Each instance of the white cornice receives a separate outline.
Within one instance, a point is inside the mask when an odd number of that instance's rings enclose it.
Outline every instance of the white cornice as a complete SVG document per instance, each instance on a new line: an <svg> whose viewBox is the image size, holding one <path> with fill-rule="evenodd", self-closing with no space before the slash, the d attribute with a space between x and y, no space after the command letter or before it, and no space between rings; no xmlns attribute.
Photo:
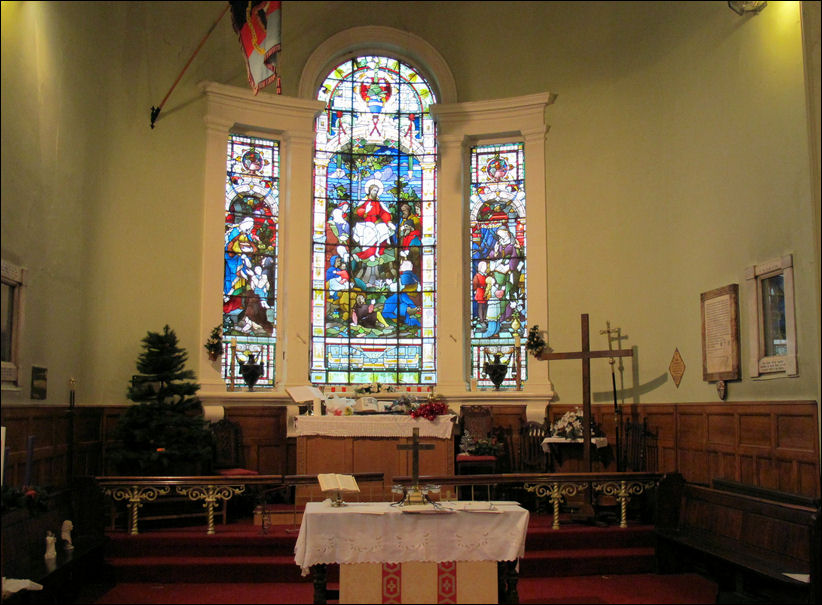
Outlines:
<svg viewBox="0 0 822 605"><path fill-rule="evenodd" d="M206 121L227 122L234 124L253 124L260 127L269 126L278 130L299 130L307 127L313 134L313 119L324 107L323 102L265 93L254 94L250 89L243 88L207 81L199 84L206 97L207 105ZM271 116L277 116L277 123L271 123Z"/></svg>
<svg viewBox="0 0 822 605"><path fill-rule="evenodd" d="M441 135L454 135L471 136L508 133L514 132L532 135L546 132L545 109L556 100L556 94L546 92L516 97L448 104L440 103L432 105L430 110L438 125Z"/></svg>

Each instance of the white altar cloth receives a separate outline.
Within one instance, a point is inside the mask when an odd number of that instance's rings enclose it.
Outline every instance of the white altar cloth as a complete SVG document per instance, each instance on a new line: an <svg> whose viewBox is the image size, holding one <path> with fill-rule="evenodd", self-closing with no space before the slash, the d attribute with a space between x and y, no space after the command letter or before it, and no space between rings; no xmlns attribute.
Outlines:
<svg viewBox="0 0 822 605"><path fill-rule="evenodd" d="M455 419L455 415L443 415L436 417L433 421L422 418L413 418L408 415L375 414L371 415L337 416L311 416L305 415L296 417L296 437L318 435L330 437L411 437L415 427L420 429L419 433L421 438L430 438L449 439L452 434Z"/></svg>
<svg viewBox="0 0 822 605"><path fill-rule="evenodd" d="M431 562L460 561L515 561L524 555L529 512L514 502L479 503L475 502L443 502L443 507L453 509L449 512L433 513L430 506L422 510L403 512L403 507L392 506L388 503L349 503L343 507L333 507L327 501L307 502L295 548L295 562L306 576L311 566L321 564Z"/></svg>
<svg viewBox="0 0 822 605"><path fill-rule="evenodd" d="M543 440L541 444L544 452L550 452L550 444L566 444L583 443L583 439L567 439L563 437L548 437ZM607 437L591 437L591 444L599 449L602 448L607 447L608 443Z"/></svg>

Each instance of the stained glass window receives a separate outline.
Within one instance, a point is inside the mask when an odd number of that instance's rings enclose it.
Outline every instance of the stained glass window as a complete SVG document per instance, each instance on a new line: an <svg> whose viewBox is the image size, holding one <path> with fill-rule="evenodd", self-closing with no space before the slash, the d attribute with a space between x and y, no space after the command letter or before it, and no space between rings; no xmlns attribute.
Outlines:
<svg viewBox="0 0 822 605"><path fill-rule="evenodd" d="M223 337L222 376L229 388L246 386L240 374L241 364L258 363L262 365L262 373L254 388L273 388L275 381L275 364L277 305L276 300L278 270L277 257L279 203L279 142L246 136L229 135L226 160L223 316Z"/></svg>
<svg viewBox="0 0 822 605"><path fill-rule="evenodd" d="M333 69L320 87L317 98L326 103L326 110L317 118L314 162L311 383L323 384L357 384L370 383L420 385L436 383L436 297L435 282L436 224L436 128L427 108L436 101L428 83L415 69L395 59L381 56L362 56L347 60Z"/></svg>
<svg viewBox="0 0 822 605"><path fill-rule="evenodd" d="M508 370L501 387L513 387L527 378L527 367L524 343L527 323L526 268L526 212L524 146L521 142L473 147L470 158L471 308L471 343L472 377L480 387L494 386L485 373L485 363L501 363L507 365ZM519 359L519 378L516 372Z"/></svg>

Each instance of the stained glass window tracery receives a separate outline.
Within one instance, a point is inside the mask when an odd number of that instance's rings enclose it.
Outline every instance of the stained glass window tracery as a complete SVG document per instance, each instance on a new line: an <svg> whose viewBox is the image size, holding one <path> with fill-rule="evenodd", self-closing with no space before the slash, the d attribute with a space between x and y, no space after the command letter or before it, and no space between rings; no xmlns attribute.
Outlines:
<svg viewBox="0 0 822 605"><path fill-rule="evenodd" d="M436 383L436 222L436 128L427 108L436 100L428 83L415 69L395 59L381 56L360 56L339 64L321 85L317 97L326 103L326 110L317 118L315 137L310 382L321 384L350 384L371 383L421 385Z"/></svg>
<svg viewBox="0 0 822 605"><path fill-rule="evenodd" d="M494 386L484 372L485 363L498 361L508 365L509 369L501 387L515 387L517 383L517 358L520 362L519 379L523 383L527 377L527 358L524 347L527 332L525 163L523 142L472 147L470 159L471 307L471 344L472 378L481 387Z"/></svg>
<svg viewBox="0 0 822 605"><path fill-rule="evenodd" d="M273 388L275 384L275 362L277 327L277 294L278 271L277 254L279 211L279 145L277 141L233 134L229 136L226 158L225 219L223 301L223 337L222 376L229 388L238 388L246 386L240 374L240 363L259 363L262 367L262 373L254 388Z"/></svg>

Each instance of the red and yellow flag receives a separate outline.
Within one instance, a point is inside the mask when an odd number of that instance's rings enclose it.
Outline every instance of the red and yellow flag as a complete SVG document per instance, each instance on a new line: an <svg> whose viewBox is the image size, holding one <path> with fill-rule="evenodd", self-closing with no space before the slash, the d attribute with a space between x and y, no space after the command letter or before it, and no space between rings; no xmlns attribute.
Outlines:
<svg viewBox="0 0 822 605"><path fill-rule="evenodd" d="M239 37L245 56L249 82L255 94L262 88L276 82L277 86L277 95L281 93L276 64L276 57L281 48L281 1L230 1L233 26Z"/></svg>

